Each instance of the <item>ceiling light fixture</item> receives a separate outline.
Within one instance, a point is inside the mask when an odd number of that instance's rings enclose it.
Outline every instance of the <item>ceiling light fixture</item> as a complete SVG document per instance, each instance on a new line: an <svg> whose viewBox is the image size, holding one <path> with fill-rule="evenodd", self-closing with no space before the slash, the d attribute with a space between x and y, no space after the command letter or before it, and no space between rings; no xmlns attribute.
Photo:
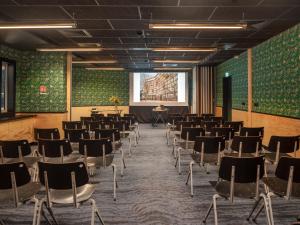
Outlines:
<svg viewBox="0 0 300 225"><path fill-rule="evenodd" d="M170 63L185 64L196 64L201 62L198 60L153 60L154 63Z"/></svg>
<svg viewBox="0 0 300 225"><path fill-rule="evenodd" d="M14 23L8 22L10 23L0 23L0 29L61 29L76 28L76 24L74 23L49 23L45 24L39 23Z"/></svg>
<svg viewBox="0 0 300 225"><path fill-rule="evenodd" d="M98 70L103 71L103 70L118 71L123 71L126 69L124 68L110 67L89 67L85 69L90 70Z"/></svg>
<svg viewBox="0 0 300 225"><path fill-rule="evenodd" d="M191 24L189 23L185 24L181 23L179 24L149 24L149 28L152 29L192 29L196 30L201 29L245 29L247 28L247 24L242 24L224 23L219 23L213 24L215 23L209 24Z"/></svg>
<svg viewBox="0 0 300 225"><path fill-rule="evenodd" d="M167 51L168 52L210 52L217 51L217 48L152 48L152 51L161 52Z"/></svg>
<svg viewBox="0 0 300 225"><path fill-rule="evenodd" d="M82 60L80 61L72 61L73 64L111 64L118 63L118 61L116 60L84 60L86 61Z"/></svg>
<svg viewBox="0 0 300 225"><path fill-rule="evenodd" d="M193 69L191 68L181 68L167 67L155 67L157 68L153 68L153 70L158 71L172 71L170 70L175 71L184 71Z"/></svg>
<svg viewBox="0 0 300 225"><path fill-rule="evenodd" d="M37 51L44 52L95 52L102 51L102 48L40 48L38 49L37 50Z"/></svg>

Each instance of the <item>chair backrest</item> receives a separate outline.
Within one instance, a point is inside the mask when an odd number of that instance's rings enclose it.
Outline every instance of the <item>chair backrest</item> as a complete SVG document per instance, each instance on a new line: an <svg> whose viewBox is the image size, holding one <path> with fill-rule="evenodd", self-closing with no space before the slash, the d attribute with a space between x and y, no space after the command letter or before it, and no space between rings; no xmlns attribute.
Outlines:
<svg viewBox="0 0 300 225"><path fill-rule="evenodd" d="M0 189L13 189L13 186L18 187L26 184L30 182L31 181L31 177L25 163L23 162L15 162L17 163L0 164ZM14 173L14 179L12 174L12 173Z"/></svg>
<svg viewBox="0 0 300 225"><path fill-rule="evenodd" d="M93 121L93 117L80 117L80 121L81 121L83 125L86 125L86 122L89 121Z"/></svg>
<svg viewBox="0 0 300 225"><path fill-rule="evenodd" d="M190 113L189 114L185 114L185 117L186 121L192 121L192 119L193 117L197 117L198 115L199 114Z"/></svg>
<svg viewBox="0 0 300 225"><path fill-rule="evenodd" d="M112 128L115 129L115 128L120 130L121 131L129 131L130 129L130 123L127 121L116 121L118 122L114 122Z"/></svg>
<svg viewBox="0 0 300 225"><path fill-rule="evenodd" d="M169 114L167 121L168 122L171 124L175 125L177 122L182 121L185 119L181 116L170 116Z"/></svg>
<svg viewBox="0 0 300 225"><path fill-rule="evenodd" d="M94 130L95 132L95 139L108 138L115 141L119 141L121 139L120 134L120 133L119 129L115 128L116 129L98 129Z"/></svg>
<svg viewBox="0 0 300 225"><path fill-rule="evenodd" d="M223 127L229 127L233 128L235 132L240 132L240 131L243 126L243 121L227 121L223 122Z"/></svg>
<svg viewBox="0 0 300 225"><path fill-rule="evenodd" d="M211 116L212 117L216 115L212 114L204 113L206 114L201 114L201 115L204 119L205 120L210 120Z"/></svg>
<svg viewBox="0 0 300 225"><path fill-rule="evenodd" d="M262 138L259 136L234 136L232 141L231 148L234 151L236 151L240 153L257 153L262 150Z"/></svg>
<svg viewBox="0 0 300 225"><path fill-rule="evenodd" d="M104 114L100 114L98 113L96 114L92 114L91 116L93 119L93 121L101 121L104 116Z"/></svg>
<svg viewBox="0 0 300 225"><path fill-rule="evenodd" d="M60 134L58 128L34 128L34 135L36 140L41 139L60 139Z"/></svg>
<svg viewBox="0 0 300 225"><path fill-rule="evenodd" d="M264 132L264 127L242 127L240 131L240 136L262 136L263 138Z"/></svg>
<svg viewBox="0 0 300 225"><path fill-rule="evenodd" d="M131 117L135 118L136 117L135 114L131 113L124 113L124 116Z"/></svg>
<svg viewBox="0 0 300 225"><path fill-rule="evenodd" d="M2 153L0 153L0 157L13 158L19 158L23 156L26 156L31 154L31 148L29 142L26 140L3 140L5 141L0 141L0 150L2 150Z"/></svg>
<svg viewBox="0 0 300 225"><path fill-rule="evenodd" d="M196 137L201 136L205 136L205 130L203 128L187 127L183 127L182 130L181 134L181 138L188 141L195 141Z"/></svg>
<svg viewBox="0 0 300 225"><path fill-rule="evenodd" d="M201 126L205 128L205 130L210 132L212 128L217 127L219 127L219 123L215 121L202 121L201 124Z"/></svg>
<svg viewBox="0 0 300 225"><path fill-rule="evenodd" d="M53 140L43 139L39 139L38 142L38 153L44 157L58 157L70 155L72 152L72 148L69 140L68 139L60 140Z"/></svg>
<svg viewBox="0 0 300 225"><path fill-rule="evenodd" d="M204 153L210 154L214 153L218 153L219 151L223 151L225 148L225 138L221 136L215 137L217 136L204 136L200 137L196 137L195 140L194 150L197 152L201 152L203 147Z"/></svg>
<svg viewBox="0 0 300 225"><path fill-rule="evenodd" d="M224 136L226 140L231 140L234 136L234 130L233 128L221 127L215 127L211 128L211 136Z"/></svg>
<svg viewBox="0 0 300 225"><path fill-rule="evenodd" d="M108 112L107 117L110 117L114 119L112 120L118 121L120 119L120 115L115 113L109 113Z"/></svg>
<svg viewBox="0 0 300 225"><path fill-rule="evenodd" d="M194 122L195 122L199 124L201 124L201 123L204 119L204 118L200 116L195 116L197 117L192 117L188 120Z"/></svg>
<svg viewBox="0 0 300 225"><path fill-rule="evenodd" d="M78 141L82 138L90 138L89 132L87 130L83 129L66 129L64 130L65 134L65 139L67 139L71 142L80 142Z"/></svg>
<svg viewBox="0 0 300 225"><path fill-rule="evenodd" d="M91 131L97 129L103 129L105 125L104 122L98 121L87 121L86 124L86 128Z"/></svg>
<svg viewBox="0 0 300 225"><path fill-rule="evenodd" d="M76 187L79 187L84 185L88 183L89 182L89 178L85 164L82 162L76 162L59 164L55 163L38 162L39 170L39 179L42 185L46 186L47 184L50 189L64 190L73 188L72 183L72 171L75 175L75 183ZM45 180L45 172L47 175L47 183Z"/></svg>
<svg viewBox="0 0 300 225"><path fill-rule="evenodd" d="M219 177L224 180L231 181L232 179L232 167L235 167L234 180L235 183L255 183L257 180L257 176L258 172L257 169L259 165L259 179L263 178L264 172L264 161L263 156L255 157L236 157L224 156L221 161L221 163L219 171Z"/></svg>
<svg viewBox="0 0 300 225"><path fill-rule="evenodd" d="M298 150L299 148L299 136L271 136L269 143L268 150L272 152L276 152L278 148L280 153L290 153Z"/></svg>
<svg viewBox="0 0 300 225"><path fill-rule="evenodd" d="M105 138L100 138L102 139L97 139L93 140L89 139L80 139L79 144L79 153L82 155L89 157L101 157L104 155L111 154L113 150L112 146L112 142L111 139Z"/></svg>
<svg viewBox="0 0 300 225"><path fill-rule="evenodd" d="M196 125L196 123L195 122L187 121L180 121L176 122L176 130L180 131L185 127L195 127Z"/></svg>
<svg viewBox="0 0 300 225"><path fill-rule="evenodd" d="M125 121L129 123L131 125L132 125L136 122L135 121L134 117L128 116L122 116L124 117L120 117L120 121Z"/></svg>
<svg viewBox="0 0 300 225"><path fill-rule="evenodd" d="M62 121L63 130L64 129L82 129L82 125L81 121Z"/></svg>
<svg viewBox="0 0 300 225"><path fill-rule="evenodd" d="M103 117L102 116L101 121L106 122L110 122L115 121L114 117L106 116L107 117Z"/></svg>
<svg viewBox="0 0 300 225"><path fill-rule="evenodd" d="M300 183L300 158L286 157L281 157L279 161L275 172L275 176L281 179L288 181L290 176L290 168L293 167L293 182L298 183Z"/></svg>

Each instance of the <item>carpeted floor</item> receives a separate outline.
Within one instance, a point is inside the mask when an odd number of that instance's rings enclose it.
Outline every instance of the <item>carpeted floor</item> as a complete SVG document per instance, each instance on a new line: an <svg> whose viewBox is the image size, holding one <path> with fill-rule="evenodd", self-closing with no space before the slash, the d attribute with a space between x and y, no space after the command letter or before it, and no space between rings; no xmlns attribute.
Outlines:
<svg viewBox="0 0 300 225"><path fill-rule="evenodd" d="M211 173L208 175L196 165L194 175L195 185L193 198L189 195L190 188L185 183L188 170L188 164L191 158L189 154L183 155L182 175L179 175L174 166L175 161L171 154L171 147L166 146L165 134L165 130L161 128L152 128L147 123L141 126L141 136L139 145L133 149L132 158L127 156L126 160L127 168L123 177L118 174L118 180L117 201L113 201L112 190L112 168L101 169L93 179L100 182L93 197L96 201L101 214L106 224L120 224L124 225L145 224L162 224L166 225L185 224L201 224L202 219L205 214L215 192L208 182L217 178L217 172L215 168L211 167ZM248 200L238 200L232 205L228 201L218 200L219 224L236 225L255 224L245 220L254 201ZM81 225L90 224L90 209L89 205L83 205L78 210L71 207L65 208L57 207L53 209L60 225ZM279 225L287 225L292 223L300 212L300 208L299 201L286 202L281 200L273 200L275 222ZM5 220L7 224L14 225L18 224L27 225L31 224L32 206L21 207L16 210L1 209L0 214L0 218ZM267 224L263 212L257 221L259 225ZM120 167L120 156L118 153L113 161ZM206 224L213 224L213 216L212 213ZM42 224L46 224L43 220Z"/></svg>

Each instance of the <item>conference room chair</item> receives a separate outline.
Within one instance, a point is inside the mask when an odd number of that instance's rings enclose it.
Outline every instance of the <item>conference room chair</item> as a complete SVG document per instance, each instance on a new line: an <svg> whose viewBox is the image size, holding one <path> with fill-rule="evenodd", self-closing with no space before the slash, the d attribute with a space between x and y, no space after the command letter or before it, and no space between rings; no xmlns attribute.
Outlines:
<svg viewBox="0 0 300 225"><path fill-rule="evenodd" d="M130 116L122 116L124 117L120 117L120 121L127 121L125 122L129 123L129 127L135 132L138 139L140 138L140 131L138 122L136 121L134 117Z"/></svg>
<svg viewBox="0 0 300 225"><path fill-rule="evenodd" d="M240 132L240 131L243 126L243 121L224 121L222 125L222 127L229 127L234 129L234 132L236 132L238 136Z"/></svg>
<svg viewBox="0 0 300 225"><path fill-rule="evenodd" d="M39 204L39 200L34 196L39 192L41 187L38 182L33 182L31 178L30 174L25 163L23 162L15 162L13 163L0 163L0 201L1 207L5 207L7 209L12 209L10 217L13 217L15 212L18 213L22 205L28 209L29 206L28 203L34 203L33 214L33 218L32 225L36 225L37 219L37 215ZM6 224L5 222L0 219L0 224Z"/></svg>
<svg viewBox="0 0 300 225"><path fill-rule="evenodd" d="M213 114L206 113L199 115L201 116L205 119L204 120L208 121L211 120L212 117L216 115Z"/></svg>
<svg viewBox="0 0 300 225"><path fill-rule="evenodd" d="M109 166L112 166L113 174L113 197L115 201L116 199L116 190L117 186L116 175L116 171L117 169L115 164L113 164L114 155L113 153L112 142L111 140L106 138L101 138L103 139L93 139L95 140L87 139L80 139L79 144L79 152L84 158L85 165L87 166L90 175L94 175L96 169L101 167L105 168Z"/></svg>
<svg viewBox="0 0 300 225"><path fill-rule="evenodd" d="M79 157L71 153L73 153L73 152L71 144L69 140L68 139L56 140L43 139L39 139L38 142L38 150L39 154L44 162L61 163L68 162L72 162L77 161Z"/></svg>
<svg viewBox="0 0 300 225"><path fill-rule="evenodd" d="M83 128L82 125L81 121L62 121L62 125L63 129L81 129Z"/></svg>
<svg viewBox="0 0 300 225"><path fill-rule="evenodd" d="M91 121L93 121L93 117L91 117L81 116L80 119L81 122L84 127L86 126L86 122Z"/></svg>
<svg viewBox="0 0 300 225"><path fill-rule="evenodd" d="M34 167L35 163L40 159L36 156L36 152L32 150L30 145L28 141L26 140L0 140L0 159L1 163L22 162L24 162L28 168L33 169L32 173L33 171L34 173Z"/></svg>
<svg viewBox="0 0 300 225"><path fill-rule="evenodd" d="M224 156L221 161L219 171L219 177L217 181L210 181L216 192L213 196L213 200L203 220L204 225L213 208L214 214L214 224L218 225L217 199L222 198L225 200L229 200L233 204L235 198L252 199L258 199L260 193L259 184L264 174L264 161L263 156L255 157L236 157Z"/></svg>
<svg viewBox="0 0 300 225"><path fill-rule="evenodd" d="M190 121L195 122L200 124L204 119L202 116L194 116L196 117L192 117L191 116Z"/></svg>
<svg viewBox="0 0 300 225"><path fill-rule="evenodd" d="M215 121L208 121L206 120L201 122L201 127L205 128L206 133L209 134L210 134L210 133L212 129L212 128L216 127L220 127L220 126L219 122Z"/></svg>
<svg viewBox="0 0 300 225"><path fill-rule="evenodd" d="M281 157L278 163L277 167L275 171L275 176L269 177L264 177L263 180L264 184L269 188L266 188L266 193L261 193L259 198L256 202L252 210L249 215L248 219L250 219L253 213L263 200L266 202L269 212L266 214L270 217L268 219L271 225L275 225L274 221L272 203L271 198L277 197L288 201L292 199L300 199L300 158L285 157ZM254 223L263 209L263 205L262 204L253 218Z"/></svg>
<svg viewBox="0 0 300 225"><path fill-rule="evenodd" d="M109 113L108 112L107 117L109 117L113 118L114 121L119 121L120 119L120 114L114 113Z"/></svg>
<svg viewBox="0 0 300 225"><path fill-rule="evenodd" d="M230 147L230 155L235 155L239 157L243 157L248 156L248 157L259 156L259 155L262 151L262 137L258 136L234 136Z"/></svg>
<svg viewBox="0 0 300 225"><path fill-rule="evenodd" d="M102 225L104 225L103 219L101 217L99 210L96 205L96 203L92 196L96 188L94 184L89 183L89 178L86 167L84 162L76 162L60 164L52 163L40 162L38 163L39 169L39 178L41 183L45 188L45 197L41 200L36 225L40 225L41 221L42 212L44 208L48 209L52 216L54 220L55 224L58 224L57 220L56 220L52 209L54 205L61 206L56 208L59 210L62 206L69 207L72 205L77 209L84 203L89 203L91 206L91 225L95 225L95 214ZM76 213L76 217L80 218L80 214Z"/></svg>
<svg viewBox="0 0 300 225"><path fill-rule="evenodd" d="M240 136L259 136L263 137L264 135L264 127L242 127L240 131Z"/></svg>
<svg viewBox="0 0 300 225"><path fill-rule="evenodd" d="M197 127L183 127L182 130L180 137L180 141L179 139L176 143L176 148L177 146L176 152L174 152L176 160L175 163L175 168L176 168L178 164L178 171L180 175L181 173L181 151L183 150L187 151L191 150L193 151L196 138L196 137L201 136L205 136L205 131L203 128Z"/></svg>
<svg viewBox="0 0 300 225"><path fill-rule="evenodd" d="M135 133L134 128L130 127L129 123L125 121L119 121L112 124L114 124L112 128L117 128L120 132L121 138L126 139L129 141L129 156L133 155L132 154L132 142L134 145L134 147L136 147L138 143L138 136L136 132Z"/></svg>
<svg viewBox="0 0 300 225"><path fill-rule="evenodd" d="M191 154L192 160L189 165L189 171L187 179L186 184L187 185L190 178L191 191L191 195L192 197L194 193L193 190L193 164L197 164L201 167L205 167L206 173L208 173L208 166L213 164L219 166L225 147L225 138L222 136L205 136L201 137L196 137L195 139L194 152Z"/></svg>
<svg viewBox="0 0 300 225"><path fill-rule="evenodd" d="M268 161L272 163L277 164L281 156L287 156L288 153L296 154L296 151L299 150L299 140L300 136L271 136L269 143L267 147L265 147L266 153L265 151L265 156Z"/></svg>
<svg viewBox="0 0 300 225"><path fill-rule="evenodd" d="M223 117L213 116L209 118L211 119L209 120L213 121L218 122L218 124L222 125L224 122L224 121Z"/></svg>
<svg viewBox="0 0 300 225"><path fill-rule="evenodd" d="M84 129L64 129L64 138L69 140L71 144L73 151L73 152L77 153L79 148L79 140L85 138L83 139L88 139L93 138L93 132L89 132L88 130Z"/></svg>
<svg viewBox="0 0 300 225"><path fill-rule="evenodd" d="M174 133L176 130L176 123L184 120L184 117L182 116L171 116L169 115L167 119L166 133L167 145L169 145L170 139L174 134Z"/></svg>
<svg viewBox="0 0 300 225"><path fill-rule="evenodd" d="M119 129L115 128L116 129L96 129L95 132L95 139L101 139L106 138L111 140L112 142L113 151L116 152L119 150L120 150L121 154L122 165L121 166L121 176L123 176L123 172L126 167L125 161L125 157L124 152L122 146L121 137Z"/></svg>
<svg viewBox="0 0 300 225"><path fill-rule="evenodd" d="M104 116L104 114L96 113L98 114L91 114L92 120L95 121L101 121Z"/></svg>
<svg viewBox="0 0 300 225"><path fill-rule="evenodd" d="M192 113L188 113L190 114L185 114L184 116L186 121L192 121L193 116L194 117L198 117L198 114Z"/></svg>
<svg viewBox="0 0 300 225"><path fill-rule="evenodd" d="M60 139L60 134L58 128L34 128L34 134L35 140L42 139Z"/></svg>
<svg viewBox="0 0 300 225"><path fill-rule="evenodd" d="M227 143L227 144L230 143L234 136L234 130L233 128L221 127L212 127L211 130L210 135L213 136L221 136L225 137L225 139ZM225 147L227 148L228 145Z"/></svg>
<svg viewBox="0 0 300 225"><path fill-rule="evenodd" d="M114 122L115 120L115 118L111 116L105 116L107 117L102 117L100 121L105 122L105 123Z"/></svg>
<svg viewBox="0 0 300 225"><path fill-rule="evenodd" d="M96 129L104 129L105 127L105 123L101 121L87 121L86 124L86 129L90 131L92 131Z"/></svg>

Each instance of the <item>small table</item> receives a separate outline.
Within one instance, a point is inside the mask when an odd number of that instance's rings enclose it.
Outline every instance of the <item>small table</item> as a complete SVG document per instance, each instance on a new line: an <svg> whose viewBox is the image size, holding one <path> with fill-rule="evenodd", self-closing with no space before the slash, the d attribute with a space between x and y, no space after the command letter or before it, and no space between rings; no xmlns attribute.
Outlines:
<svg viewBox="0 0 300 225"><path fill-rule="evenodd" d="M152 127L156 127L158 126L158 122L160 121L165 124L166 124L166 120L164 118L164 114L166 114L168 110L167 108L161 109L154 108L153 110L152 108L153 114L153 118Z"/></svg>

